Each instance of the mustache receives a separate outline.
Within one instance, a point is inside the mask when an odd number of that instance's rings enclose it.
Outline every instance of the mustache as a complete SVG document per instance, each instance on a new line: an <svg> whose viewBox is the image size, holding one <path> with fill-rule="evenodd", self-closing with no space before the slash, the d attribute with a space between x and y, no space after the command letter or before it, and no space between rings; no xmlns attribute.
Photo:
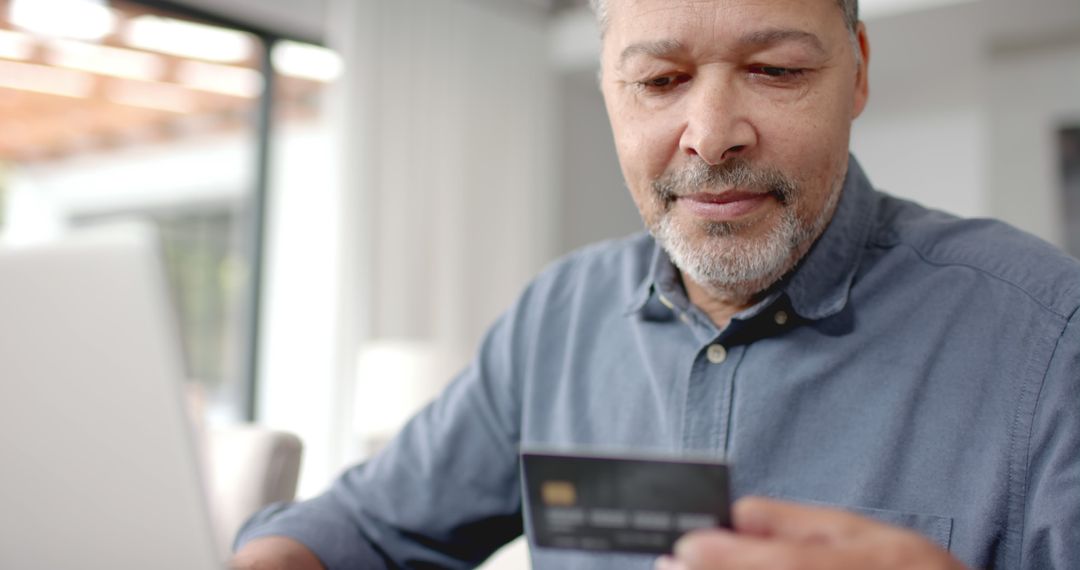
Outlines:
<svg viewBox="0 0 1080 570"><path fill-rule="evenodd" d="M774 195L781 204L787 204L795 198L798 184L791 178L776 168L754 168L747 159L737 158L717 165L711 165L699 160L695 161L689 166L678 171L667 174L651 183L656 196L666 207L679 197L710 190L718 192L732 188L757 193Z"/></svg>

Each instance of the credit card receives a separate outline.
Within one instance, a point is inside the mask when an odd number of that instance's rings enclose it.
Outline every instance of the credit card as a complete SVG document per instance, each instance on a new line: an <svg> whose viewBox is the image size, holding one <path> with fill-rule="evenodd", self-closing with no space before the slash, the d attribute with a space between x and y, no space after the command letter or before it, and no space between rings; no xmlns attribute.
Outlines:
<svg viewBox="0 0 1080 570"><path fill-rule="evenodd" d="M536 547L657 554L670 554L677 539L689 531L703 528L730 527L729 467L722 462L708 460L584 453L571 453L527 450L522 452L521 458L527 496L526 507Z"/></svg>

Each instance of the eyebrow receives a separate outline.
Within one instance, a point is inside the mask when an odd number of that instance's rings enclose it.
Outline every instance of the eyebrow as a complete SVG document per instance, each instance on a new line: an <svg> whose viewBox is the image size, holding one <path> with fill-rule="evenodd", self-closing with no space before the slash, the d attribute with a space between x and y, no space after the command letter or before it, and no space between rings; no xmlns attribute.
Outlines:
<svg viewBox="0 0 1080 570"><path fill-rule="evenodd" d="M635 43L628 46L623 50L618 59L617 68L623 67L628 60L636 56L645 55L658 58L662 58L669 57L673 54L685 50L685 47L680 41L668 39L664 40L647 41Z"/></svg>
<svg viewBox="0 0 1080 570"><path fill-rule="evenodd" d="M751 47L761 48L783 43L793 42L803 44L823 55L827 53L825 46L819 37L812 33L801 30L786 28L777 28L751 32L739 38L738 44Z"/></svg>
<svg viewBox="0 0 1080 570"><path fill-rule="evenodd" d="M736 44L742 48L760 49L783 43L793 42L802 44L822 55L828 53L822 41L814 34L801 30L785 28L776 28L750 32L738 38ZM621 52L617 64L617 68L623 67L627 61L637 56L644 55L659 58L668 58L675 54L686 50L686 46L677 40L669 39L632 43Z"/></svg>

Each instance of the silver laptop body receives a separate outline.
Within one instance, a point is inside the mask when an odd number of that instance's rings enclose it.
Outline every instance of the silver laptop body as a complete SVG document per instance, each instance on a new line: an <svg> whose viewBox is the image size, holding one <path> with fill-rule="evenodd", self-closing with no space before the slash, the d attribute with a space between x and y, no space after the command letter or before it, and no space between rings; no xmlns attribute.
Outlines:
<svg viewBox="0 0 1080 570"><path fill-rule="evenodd" d="M0 568L15 570L212 570L222 568L215 545L183 394L182 365L154 234L137 225L84 235L50 245L13 250L0 248Z"/></svg>

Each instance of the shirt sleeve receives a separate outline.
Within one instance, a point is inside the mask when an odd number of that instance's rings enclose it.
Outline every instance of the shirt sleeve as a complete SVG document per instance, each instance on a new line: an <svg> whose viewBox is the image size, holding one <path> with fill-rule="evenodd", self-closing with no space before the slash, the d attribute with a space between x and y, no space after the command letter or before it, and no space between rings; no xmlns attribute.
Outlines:
<svg viewBox="0 0 1080 570"><path fill-rule="evenodd" d="M387 448L367 462L347 470L326 493L306 502L272 507L256 515L242 529L236 541L236 548L255 538L274 535L294 538L309 547L329 570L352 568L472 568L522 532L518 453L520 434L520 388L515 385L517 356L529 345L523 340L517 307L497 322L488 333L473 363L447 387L443 394L411 420Z"/></svg>
<svg viewBox="0 0 1080 570"><path fill-rule="evenodd" d="M1022 542L1021 569L1042 570L1075 568L1080 558L1080 313L1075 313L1067 324L1055 350L1036 405L1029 450L1027 489Z"/></svg>

